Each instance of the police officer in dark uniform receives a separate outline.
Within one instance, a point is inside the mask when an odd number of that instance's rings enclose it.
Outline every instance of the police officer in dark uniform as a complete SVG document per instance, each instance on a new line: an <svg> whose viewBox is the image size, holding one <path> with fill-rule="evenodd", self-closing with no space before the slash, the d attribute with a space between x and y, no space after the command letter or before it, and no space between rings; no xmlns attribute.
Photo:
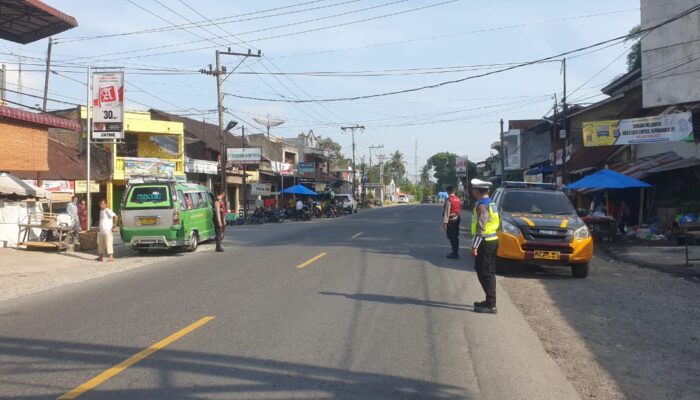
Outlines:
<svg viewBox="0 0 700 400"><path fill-rule="evenodd" d="M451 245L452 251L445 257L453 259L459 259L459 230L461 219L460 213L461 209L461 199L455 195L455 191L453 186L448 186L447 189L449 196L445 201L444 205L443 222L443 226Z"/></svg>
<svg viewBox="0 0 700 400"><path fill-rule="evenodd" d="M486 297L485 301L474 303L474 312L497 314L496 303L496 284L495 267L498 242L497 232L500 225L500 218L496 206L489 197L489 189L492 183L473 178L471 182L473 195L476 201L476 205L473 212L471 230L473 238L472 245L472 254L475 258L475 270Z"/></svg>
<svg viewBox="0 0 700 400"><path fill-rule="evenodd" d="M213 210L213 221L215 226L216 236L216 252L223 252L224 250L222 246L223 239L225 234L226 216L227 209L225 201L225 192L222 191L217 194L216 199L214 203Z"/></svg>

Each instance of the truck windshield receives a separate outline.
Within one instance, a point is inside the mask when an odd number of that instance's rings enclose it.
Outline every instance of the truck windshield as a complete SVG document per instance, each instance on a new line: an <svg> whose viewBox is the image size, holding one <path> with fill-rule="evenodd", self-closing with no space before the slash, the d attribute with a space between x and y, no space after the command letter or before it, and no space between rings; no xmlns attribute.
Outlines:
<svg viewBox="0 0 700 400"><path fill-rule="evenodd" d="M501 208L505 212L518 213L558 214L560 215L571 214L575 214L575 211L570 201L563 193L559 192L529 191L521 191L510 191L506 193Z"/></svg>
<svg viewBox="0 0 700 400"><path fill-rule="evenodd" d="M131 189L124 208L128 209L151 208L168 208L172 206L172 201L170 197L169 188L167 185L150 185L148 186L140 186L132 187Z"/></svg>

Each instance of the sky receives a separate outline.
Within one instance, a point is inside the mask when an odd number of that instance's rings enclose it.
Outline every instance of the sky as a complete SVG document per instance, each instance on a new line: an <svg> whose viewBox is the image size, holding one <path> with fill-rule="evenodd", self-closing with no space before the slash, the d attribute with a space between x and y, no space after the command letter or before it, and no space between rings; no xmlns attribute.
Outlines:
<svg viewBox="0 0 700 400"><path fill-rule="evenodd" d="M56 36L52 54L54 72L50 77L49 96L49 110L68 108L86 101L86 67L121 67L125 69L127 109L155 108L217 123L215 78L197 71L214 63L214 50L262 53L262 57L221 56L230 73L224 83L226 119L240 121L252 133L262 129L252 118L270 115L286 121L272 131L272 135L292 138L311 129L318 135L339 141L348 157L352 154L351 137L341 132L340 126L363 125L366 129L356 136L356 157L368 159L370 146L385 146L371 154L403 152L411 175L434 154L446 150L479 162L491 154L490 145L499 139L499 119L510 120L539 118L551 112L555 93L561 100L563 79L560 62L541 63L479 77L515 64L549 57L627 34L640 21L639 1L508 0L496 1L455 0L259 0L255 2L200 0L67 1L45 0L48 4L76 18L79 26ZM601 100L600 88L626 71L626 53L632 43L622 43L567 55L567 83L570 102L589 103ZM47 39L24 46L0 41L0 59L8 68L8 89L26 94L8 93L9 100L31 106L40 104L43 87ZM422 87L470 77L462 82L405 93L347 101L320 101L331 99L373 95ZM21 89L18 65L22 61ZM292 104L289 100L314 101Z"/></svg>

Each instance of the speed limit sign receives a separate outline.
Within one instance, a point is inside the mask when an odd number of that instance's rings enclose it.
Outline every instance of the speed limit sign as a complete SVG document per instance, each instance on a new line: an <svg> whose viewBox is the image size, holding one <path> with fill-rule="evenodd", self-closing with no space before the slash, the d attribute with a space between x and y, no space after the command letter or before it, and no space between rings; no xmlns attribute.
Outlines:
<svg viewBox="0 0 700 400"><path fill-rule="evenodd" d="M124 139L124 75L123 71L113 71L111 72L95 72L92 79L93 85L93 102L92 139Z"/></svg>

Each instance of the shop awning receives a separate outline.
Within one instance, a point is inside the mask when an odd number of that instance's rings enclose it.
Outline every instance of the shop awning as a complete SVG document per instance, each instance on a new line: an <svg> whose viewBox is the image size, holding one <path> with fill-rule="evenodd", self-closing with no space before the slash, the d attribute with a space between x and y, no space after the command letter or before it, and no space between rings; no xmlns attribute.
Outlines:
<svg viewBox="0 0 700 400"><path fill-rule="evenodd" d="M669 163L653 169L648 172L652 174L682 169L695 167L700 165L700 159L694 157L690 157L681 160Z"/></svg>
<svg viewBox="0 0 700 400"><path fill-rule="evenodd" d="M18 109L0 105L0 117L3 117L29 123L51 127L69 130L77 132L81 132L82 130L81 124L77 121L76 121L47 114L40 114Z"/></svg>
<svg viewBox="0 0 700 400"><path fill-rule="evenodd" d="M0 39L8 40L16 43L25 44L30 43L60 33L77 26L78 24L75 18L59 11L38 0L0 0Z"/></svg>
<svg viewBox="0 0 700 400"><path fill-rule="evenodd" d="M0 173L0 195L4 195L9 196L13 195L21 197L51 198L51 193L38 187L23 181L17 177L7 173Z"/></svg>

